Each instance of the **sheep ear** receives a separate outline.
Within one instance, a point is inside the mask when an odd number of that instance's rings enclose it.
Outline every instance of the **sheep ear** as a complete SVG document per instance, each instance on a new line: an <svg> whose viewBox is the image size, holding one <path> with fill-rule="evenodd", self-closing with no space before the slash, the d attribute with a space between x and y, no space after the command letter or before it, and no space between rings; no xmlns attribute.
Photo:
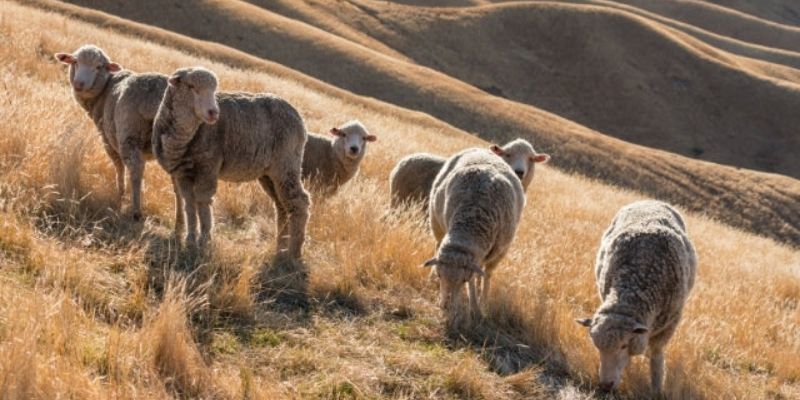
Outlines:
<svg viewBox="0 0 800 400"><path fill-rule="evenodd" d="M590 318L584 318L582 319L575 319L576 322L581 325L585 327L591 327L592 321L592 319Z"/></svg>
<svg viewBox="0 0 800 400"><path fill-rule="evenodd" d="M180 82L181 81L180 76L176 75L172 75L168 80L168 82L170 86L177 86Z"/></svg>
<svg viewBox="0 0 800 400"><path fill-rule="evenodd" d="M72 64L76 63L76 61L75 57L70 54L66 53L57 53L53 56L60 62L66 64Z"/></svg>
<svg viewBox="0 0 800 400"><path fill-rule="evenodd" d="M499 147L499 146L495 144L490 147L490 150L494 153L502 156L504 153L503 149Z"/></svg>
<svg viewBox="0 0 800 400"><path fill-rule="evenodd" d="M339 129L335 127L330 129L329 133L334 136L341 137L345 136L345 134Z"/></svg>
<svg viewBox="0 0 800 400"><path fill-rule="evenodd" d="M546 163L550 160L550 156L547 154L536 154L536 155L532 157L534 163Z"/></svg>
<svg viewBox="0 0 800 400"><path fill-rule="evenodd" d="M436 258L432 258L428 260L421 266L426 267L431 267L436 265L437 263L438 265L438 261Z"/></svg>
<svg viewBox="0 0 800 400"><path fill-rule="evenodd" d="M635 334L643 334L648 332L649 330L647 327L641 324L637 324L633 329L632 332Z"/></svg>
<svg viewBox="0 0 800 400"><path fill-rule="evenodd" d="M117 63L113 62L109 62L106 66L106 70L112 73L118 72L122 70L122 67Z"/></svg>
<svg viewBox="0 0 800 400"><path fill-rule="evenodd" d="M372 134L365 136L365 140L368 142L373 142L377 141L377 137L374 135L370 135Z"/></svg>

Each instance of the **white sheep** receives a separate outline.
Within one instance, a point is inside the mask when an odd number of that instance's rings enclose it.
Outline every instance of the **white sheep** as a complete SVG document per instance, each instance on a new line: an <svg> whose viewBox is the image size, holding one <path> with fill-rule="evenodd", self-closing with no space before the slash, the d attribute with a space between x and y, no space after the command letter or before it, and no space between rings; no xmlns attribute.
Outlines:
<svg viewBox="0 0 800 400"><path fill-rule="evenodd" d="M440 285L440 306L447 311L449 324L457 323L462 289L468 283L471 315L479 315L479 296L476 286L477 278L483 277L483 288L480 295L480 302L485 303L488 295L491 274L508 250L514 238L525 202L525 194L520 181L508 164L486 149L468 149L453 156L447 161L435 179L430 197L429 214L431 228L437 241L437 255L426 262L424 266L434 266Z"/></svg>
<svg viewBox="0 0 800 400"><path fill-rule="evenodd" d="M124 69L118 64L114 62L98 47L91 45L84 45L73 53L56 53L54 57L62 63L69 65L68 78L73 90L73 96L78 103L87 113L99 131L104 147L116 170L117 206L120 207L125 193L125 170L127 167L131 190L132 216L135 221L141 219L141 191L145 162L153 158L151 142L153 122L167 83L167 76L155 73L137 74ZM182 222L182 214L177 215L176 225Z"/></svg>
<svg viewBox="0 0 800 400"><path fill-rule="evenodd" d="M683 219L677 211L667 204L656 201L639 201L623 207L617 214L604 234L598 253L595 268L598 289L602 303L592 318L576 320L590 329L590 335L600 354L600 387L605 390L612 390L619 384L622 372L631 357L649 351L652 390L657 393L661 391L664 375L664 348L674 333L681 318L683 308L694 282L697 260L694 248L687 235Z"/></svg>
<svg viewBox="0 0 800 400"><path fill-rule="evenodd" d="M447 159L436 155L425 153L417 153L402 158L393 169L390 174L391 207L397 207L405 203L416 202L421 204L426 211L428 207L428 199L434 180Z"/></svg>
<svg viewBox="0 0 800 400"><path fill-rule="evenodd" d="M269 94L256 94L237 92L217 92L217 79L213 72L201 67L179 69L171 76L154 123L153 134L154 152L159 163L175 180L184 203L188 230L186 242L195 243L198 216L200 220L200 244L202 248L210 239L212 224L211 205L219 179L237 182L257 180L273 199L276 206L278 250L288 247L289 255L300 258L309 212L310 199L301 182L303 152L306 139L306 130L302 119L297 110L284 100Z"/></svg>
<svg viewBox="0 0 800 400"><path fill-rule="evenodd" d="M494 145L490 147L491 150L506 161L520 180L524 189L527 190L534 176L535 164L540 163L547 163L551 157L547 154L541 153L537 153L529 142L524 139L518 138L502 146Z"/></svg>
<svg viewBox="0 0 800 400"><path fill-rule="evenodd" d="M434 179L446 160L441 157L425 153L419 153L403 157L390 173L390 183L391 203L392 207L396 207L406 202L420 202L427 209L428 198ZM490 146L491 151L498 155L509 165L520 180L524 189L527 190L534 176L535 164L549 162L550 156L543 153L537 153L528 141L519 138L502 146L494 145Z"/></svg>
<svg viewBox="0 0 800 400"><path fill-rule="evenodd" d="M308 179L318 188L322 189L326 194L333 194L345 183L354 177L359 169L359 165L367 150L367 143L376 141L377 137L369 132L361 122L355 120L338 127L331 128L329 132L333 139L320 135L309 133L305 149L303 163L303 178Z"/></svg>

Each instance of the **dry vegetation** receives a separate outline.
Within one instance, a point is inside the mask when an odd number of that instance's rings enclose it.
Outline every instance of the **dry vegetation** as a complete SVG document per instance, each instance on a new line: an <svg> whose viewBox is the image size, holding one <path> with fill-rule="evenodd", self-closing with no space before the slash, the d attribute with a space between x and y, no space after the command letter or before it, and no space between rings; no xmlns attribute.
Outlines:
<svg viewBox="0 0 800 400"><path fill-rule="evenodd" d="M594 253L601 234L618 207L642 196L545 167L537 174L516 243L498 273L489 318L479 329L447 336L434 301L437 292L418 265L432 253L433 242L416 212L388 213L387 176L395 161L410 152L426 150L443 153L483 143L468 135L446 133L388 105L382 113L351 98L342 100L294 81L253 71L241 70L37 10L0 1L0 121L0 268L0 398L167 398L174 397L239 398L581 398L593 396L598 358L584 330L572 321L591 312L598 302L592 276ZM216 203L217 230L212 255L202 257L177 251L170 237L172 199L167 177L154 163L147 166L144 205L148 219L139 225L113 211L113 170L89 121L72 100L63 69L50 55L90 42L106 48L113 57L131 70L170 72L179 66L202 64L218 72L223 89L268 90L288 98L303 113L311 129L320 129L357 116L381 137L364 161L362 174L331 199L314 201L304 262L291 262L274 257L271 204L255 185L223 185ZM686 220L700 257L698 281L678 333L668 348L667 398L798 398L800 391L800 252L692 214ZM637 398L648 388L646 364L640 359L629 368L621 392Z"/></svg>

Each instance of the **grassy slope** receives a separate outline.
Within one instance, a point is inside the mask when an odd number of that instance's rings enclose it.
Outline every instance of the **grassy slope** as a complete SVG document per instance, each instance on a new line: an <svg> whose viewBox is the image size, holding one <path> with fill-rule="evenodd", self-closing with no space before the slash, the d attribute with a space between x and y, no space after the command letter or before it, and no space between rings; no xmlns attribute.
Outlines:
<svg viewBox="0 0 800 400"><path fill-rule="evenodd" d="M3 2L0 23L0 81L9 95L0 111L4 124L0 133L0 265L0 389L2 397L159 398L173 394L204 397L393 398L576 398L590 396L597 359L588 338L571 319L590 313L597 302L591 270L597 239L618 207L642 196L546 168L537 173L516 244L499 271L489 319L478 331L463 331L461 337L446 337L433 301L436 292L417 265L430 255L433 245L421 220L412 212L387 217L386 176L396 160L412 151L429 150L443 154L482 142L441 124L375 101L326 93L297 80L253 70L238 69L53 15ZM215 206L217 222L214 256L197 259L170 249L171 198L166 176L153 165L147 166L145 204L149 220L136 225L110 211L113 173L89 122L70 97L63 68L52 61L51 54L89 41L109 49L131 69L167 72L181 65L203 64L220 73L223 89L270 90L286 97L301 110L311 129L317 130L356 116L381 137L370 149L361 176L331 200L315 202L304 265L272 259L273 219L266 197L253 185L223 185ZM799 394L800 253L690 214L687 221L702 260L698 283L668 357L669 398L795 396ZM647 374L640 360L631 367L622 393L643 394ZM306 268L309 282L283 274Z"/></svg>

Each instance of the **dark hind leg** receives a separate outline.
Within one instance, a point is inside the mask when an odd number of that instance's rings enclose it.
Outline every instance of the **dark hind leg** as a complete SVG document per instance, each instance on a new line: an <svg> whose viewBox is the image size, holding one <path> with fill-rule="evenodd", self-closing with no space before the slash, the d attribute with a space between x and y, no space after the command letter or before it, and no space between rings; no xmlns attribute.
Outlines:
<svg viewBox="0 0 800 400"><path fill-rule="evenodd" d="M268 176L264 176L258 179L258 180L264 190L272 200L274 204L276 214L277 226L276 232L277 246L277 252L287 248L288 242L288 234L287 213L286 208L277 194L274 183L272 181Z"/></svg>

